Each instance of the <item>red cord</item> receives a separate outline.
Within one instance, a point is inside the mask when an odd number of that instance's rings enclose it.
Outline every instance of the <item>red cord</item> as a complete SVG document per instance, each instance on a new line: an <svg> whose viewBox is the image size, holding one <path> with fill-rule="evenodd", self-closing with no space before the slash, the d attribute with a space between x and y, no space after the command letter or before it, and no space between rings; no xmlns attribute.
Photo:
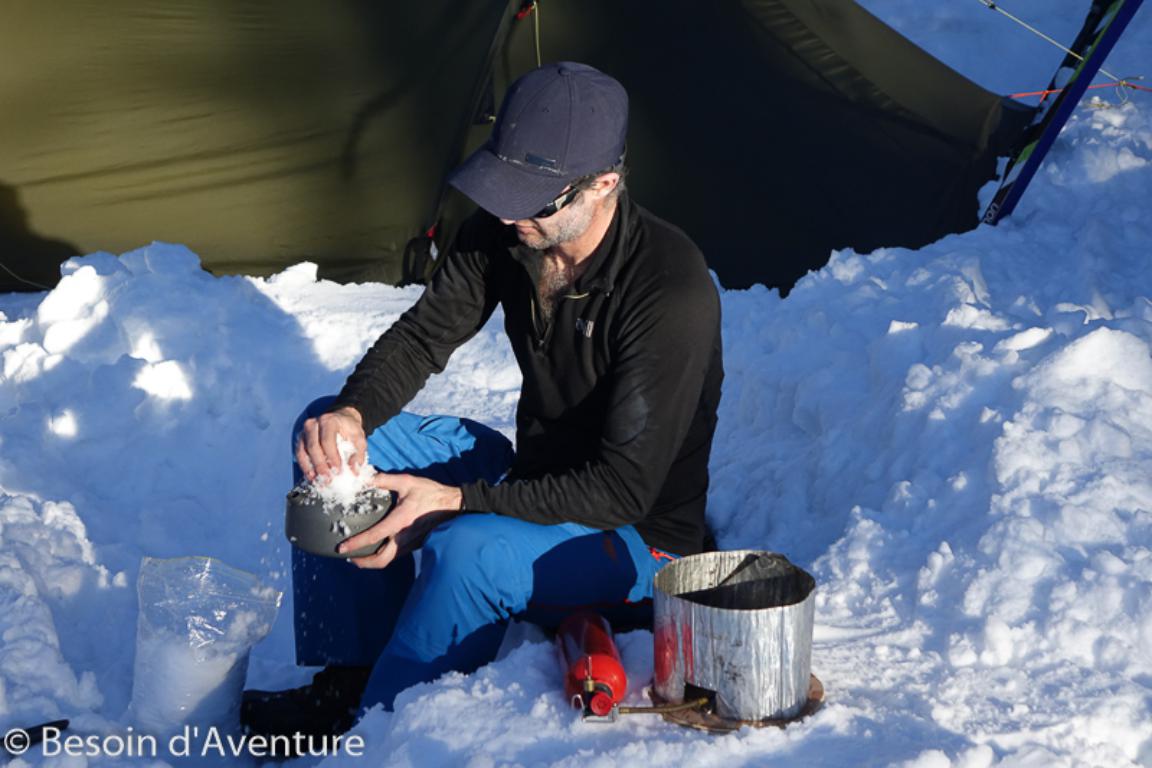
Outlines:
<svg viewBox="0 0 1152 768"><path fill-rule="evenodd" d="M1127 81L1122 82L1091 85L1087 89L1112 88L1126 87L1138 90L1147 91L1152 91L1152 88L1135 84ZM1026 92L1009 94L1009 98L1020 98L1036 96L1046 97L1050 95L1062 92L1065 89L1051 89L1042 91Z"/></svg>

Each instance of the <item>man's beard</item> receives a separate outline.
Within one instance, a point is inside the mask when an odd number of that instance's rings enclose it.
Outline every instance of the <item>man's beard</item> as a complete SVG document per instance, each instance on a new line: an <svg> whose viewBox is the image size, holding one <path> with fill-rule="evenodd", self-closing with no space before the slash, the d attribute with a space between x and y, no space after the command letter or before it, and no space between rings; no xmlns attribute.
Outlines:
<svg viewBox="0 0 1152 768"><path fill-rule="evenodd" d="M553 222L548 218L534 223L537 228L527 233L517 230L517 234L522 244L534 250L543 251L576 239L586 232L594 215L594 206L585 204L571 212L571 217L563 221Z"/></svg>

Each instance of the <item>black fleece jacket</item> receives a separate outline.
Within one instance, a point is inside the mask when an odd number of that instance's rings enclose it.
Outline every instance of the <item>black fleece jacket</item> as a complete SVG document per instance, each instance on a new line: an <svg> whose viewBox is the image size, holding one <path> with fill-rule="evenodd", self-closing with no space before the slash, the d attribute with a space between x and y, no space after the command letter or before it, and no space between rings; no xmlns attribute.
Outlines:
<svg viewBox="0 0 1152 768"><path fill-rule="evenodd" d="M550 323L544 323L536 287L540 254L519 244L514 230L481 210L463 224L454 245L420 299L374 344L349 378L333 407L355 406L368 433L394 415L417 394L431 373L442 371L453 351L479 331L499 304L503 306L506 330L524 378L517 410L516 458L507 478L496 486L480 481L462 486L467 511L489 511L543 524L574 522L605 530L633 524L649 545L683 556L702 549L709 460L723 378L719 297L700 252L685 234L631 202L626 193L620 196L613 222L571 293L557 300Z"/></svg>

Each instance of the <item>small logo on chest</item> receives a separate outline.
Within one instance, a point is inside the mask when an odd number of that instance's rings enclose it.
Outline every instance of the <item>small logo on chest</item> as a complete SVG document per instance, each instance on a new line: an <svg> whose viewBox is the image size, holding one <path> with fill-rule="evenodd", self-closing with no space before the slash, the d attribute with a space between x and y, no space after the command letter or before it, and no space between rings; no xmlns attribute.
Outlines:
<svg viewBox="0 0 1152 768"><path fill-rule="evenodd" d="M592 336L595 323L591 320L587 320L583 318L578 318L575 322L575 327L578 333L586 338L591 338Z"/></svg>

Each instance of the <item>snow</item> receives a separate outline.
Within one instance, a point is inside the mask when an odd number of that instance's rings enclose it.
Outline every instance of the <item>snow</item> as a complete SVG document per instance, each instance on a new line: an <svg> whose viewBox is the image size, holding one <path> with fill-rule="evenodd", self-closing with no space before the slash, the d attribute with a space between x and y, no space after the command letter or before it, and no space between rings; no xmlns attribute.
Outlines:
<svg viewBox="0 0 1152 768"><path fill-rule="evenodd" d="M560 666L548 642L530 639L471 676L453 674L401 694L396 713L371 712L355 730L366 742L365 757L334 756L323 764L604 766L642 763L720 765L1082 766L1152 765L1152 216L1152 101L1140 92L1121 105L1113 92L1096 92L1111 103L1078 110L1011 219L921 248L835 253L827 267L804 278L786 300L761 287L722 294L727 375L713 460L709 515L722 547L779 550L816 575L818 590L813 667L828 691L818 714L784 730L747 729L719 738L634 715L611 725L582 723L565 706ZM285 688L308 677L293 668L289 568L281 517L290 482L291 423L310 399L335 391L368 345L418 296L419 289L318 282L314 265L299 264L271 278L211 277L183 246L155 243L123 255L97 254L68 262L60 286L44 295L0 295L0 730L68 716L76 733L123 733L131 691L137 616L134 586L144 557L213 555L288 593L270 636L253 650L248 685ZM977 3L868 0L865 5L961 71L995 90L1034 90L1044 86L1060 54ZM498 315L420 394L412 410L469 415L512 435L519 376ZM1085 5L1071 0L1016 0L1008 9L1068 40ZM1105 67L1128 76L1147 67L1152 19L1144 10ZM652 672L652 635L637 631L618 638L635 704ZM93 766L139 762L92 757ZM32 752L9 765L39 764Z"/></svg>
<svg viewBox="0 0 1152 768"><path fill-rule="evenodd" d="M355 452L355 445L341 435L337 435L337 447L341 462L337 472L328 477L318 477L311 487L327 508L336 506L349 508L355 505L359 492L372 487L371 481L376 471L367 463L361 463L354 471L349 461Z"/></svg>

